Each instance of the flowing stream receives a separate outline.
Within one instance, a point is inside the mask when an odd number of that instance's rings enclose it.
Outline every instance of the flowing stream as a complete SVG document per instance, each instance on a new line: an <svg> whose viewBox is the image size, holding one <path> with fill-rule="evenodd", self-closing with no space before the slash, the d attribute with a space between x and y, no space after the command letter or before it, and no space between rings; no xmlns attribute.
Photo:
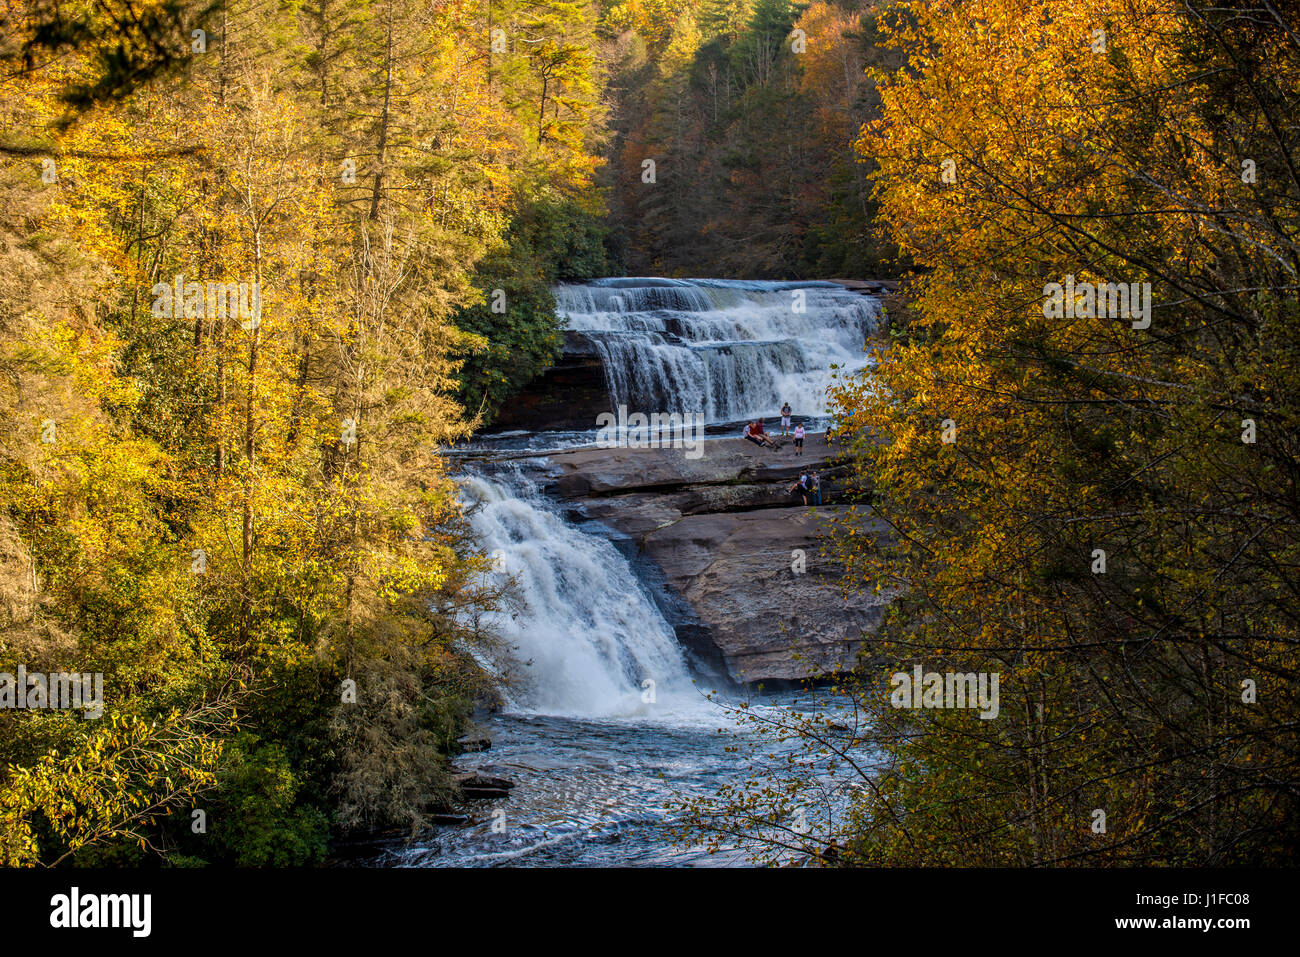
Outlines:
<svg viewBox="0 0 1300 957"><path fill-rule="evenodd" d="M756 694L692 665L631 562L597 528L579 527L507 463L480 463L466 471L461 484L472 527L499 574L517 582L516 601L489 622L508 646L507 664L494 663L507 681L504 708L478 720L492 738L491 749L460 756L457 768L508 778L517 784L508 798L466 803L467 824L438 827L411 845L386 851L379 863L398 866L743 865L741 852L707 855L699 848L674 843L667 832L675 801L714 793L749 770L742 755L727 749L739 732L724 706L743 698L758 708L790 708L794 693ZM878 302L830 283L747 282L716 280L610 279L556 289L558 308L570 328L595 342L605 366L610 402L644 410L703 412L711 424L775 414L784 400L804 417L822 416L833 364L852 371L864 367L863 341L880 319ZM514 434L511 447L544 451L592 442L594 434Z"/></svg>

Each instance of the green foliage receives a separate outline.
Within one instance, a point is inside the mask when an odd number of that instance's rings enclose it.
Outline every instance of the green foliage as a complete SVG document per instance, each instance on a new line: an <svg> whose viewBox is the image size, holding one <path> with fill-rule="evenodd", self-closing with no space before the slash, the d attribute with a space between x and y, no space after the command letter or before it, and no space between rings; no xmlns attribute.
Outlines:
<svg viewBox="0 0 1300 957"><path fill-rule="evenodd" d="M557 317L551 287L560 282L579 281L614 272L606 247L607 228L579 200L553 192L519 201L503 246L483 259L474 280L485 302L459 311L455 320L460 329L480 337L480 348L467 356L460 374L460 400L467 410L480 412L489 422L504 401L557 360L562 343L562 321Z"/></svg>
<svg viewBox="0 0 1300 957"><path fill-rule="evenodd" d="M207 811L207 826L216 861L237 866L291 867L319 863L326 854L330 822L320 807L302 801L302 785L291 764L283 744L263 741L251 733L241 733L230 740L218 792Z"/></svg>

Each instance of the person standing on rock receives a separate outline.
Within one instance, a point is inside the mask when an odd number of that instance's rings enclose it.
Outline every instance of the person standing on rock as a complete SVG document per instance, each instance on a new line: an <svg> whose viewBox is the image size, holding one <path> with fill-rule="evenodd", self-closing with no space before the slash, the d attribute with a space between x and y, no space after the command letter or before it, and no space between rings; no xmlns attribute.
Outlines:
<svg viewBox="0 0 1300 957"><path fill-rule="evenodd" d="M803 454L805 431L802 422L795 427L794 436L795 455L801 457Z"/></svg>
<svg viewBox="0 0 1300 957"><path fill-rule="evenodd" d="M792 409L786 401L780 409L782 430L781 435L786 437L790 430Z"/></svg>
<svg viewBox="0 0 1300 957"><path fill-rule="evenodd" d="M809 478L810 492L814 500L813 504L818 506L822 505L821 498L820 478L816 469L811 471Z"/></svg>

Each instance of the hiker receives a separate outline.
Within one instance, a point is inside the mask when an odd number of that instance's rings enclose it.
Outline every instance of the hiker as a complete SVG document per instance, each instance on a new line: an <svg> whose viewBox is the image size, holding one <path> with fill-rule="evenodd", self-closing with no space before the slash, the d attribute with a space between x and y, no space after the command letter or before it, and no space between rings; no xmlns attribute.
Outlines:
<svg viewBox="0 0 1300 957"><path fill-rule="evenodd" d="M803 453L805 433L804 427L801 422L795 428L794 437L795 455L801 457Z"/></svg>
<svg viewBox="0 0 1300 957"><path fill-rule="evenodd" d="M790 427L792 411L788 402L784 402L780 410L782 430L781 436L788 436Z"/></svg>
<svg viewBox="0 0 1300 957"><path fill-rule="evenodd" d="M743 438L752 442L760 447L764 444L759 432L756 431L755 427L757 423L750 421L746 426L742 434Z"/></svg>
<svg viewBox="0 0 1300 957"><path fill-rule="evenodd" d="M790 487L790 494L794 497L800 499L804 506L808 506L808 472L806 468L800 475L798 480Z"/></svg>
<svg viewBox="0 0 1300 957"><path fill-rule="evenodd" d="M810 492L813 496L815 505L821 506L821 492L819 475L816 469L811 471L809 478L810 484Z"/></svg>

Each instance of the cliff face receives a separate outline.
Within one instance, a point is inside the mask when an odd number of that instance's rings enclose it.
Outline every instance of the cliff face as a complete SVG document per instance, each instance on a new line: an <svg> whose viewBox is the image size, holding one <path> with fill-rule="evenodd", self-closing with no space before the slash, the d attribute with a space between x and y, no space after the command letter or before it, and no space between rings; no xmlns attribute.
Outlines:
<svg viewBox="0 0 1300 957"><path fill-rule="evenodd" d="M795 456L791 441L773 452L729 436L705 442L702 457L690 460L681 449L587 449L550 455L545 463L526 466L551 495L570 504L577 518L596 521L652 567L662 605L684 644L702 658L718 663L734 680L794 679L850 668L864 634L876 628L888 597L857 594L846 599L839 587L841 569L820 553L819 533L828 515L841 511L837 470L830 463L822 435L809 435L803 458ZM803 466L816 467L821 474L824 506L809 510L787 493ZM883 525L866 518L864 532L884 534Z"/></svg>
<svg viewBox="0 0 1300 957"><path fill-rule="evenodd" d="M590 340L578 333L566 332L562 355L556 363L503 406L491 426L491 432L554 430L582 430L594 428L597 416L609 407L606 380L601 360Z"/></svg>

